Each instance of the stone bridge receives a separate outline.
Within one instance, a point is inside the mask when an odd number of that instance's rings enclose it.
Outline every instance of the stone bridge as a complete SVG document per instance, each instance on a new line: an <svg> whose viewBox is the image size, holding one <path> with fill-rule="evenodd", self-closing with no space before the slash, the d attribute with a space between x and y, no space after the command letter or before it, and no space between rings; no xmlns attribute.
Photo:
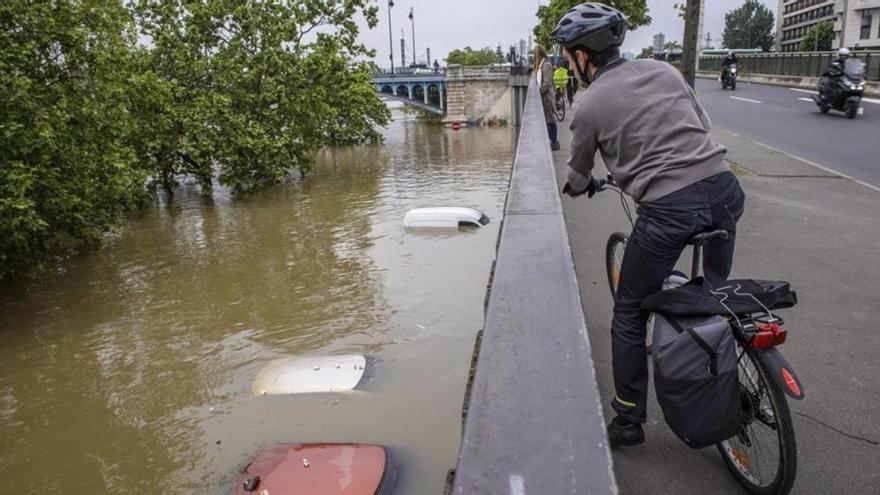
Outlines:
<svg viewBox="0 0 880 495"><path fill-rule="evenodd" d="M382 73L373 75L373 84L377 92L388 98L438 114L445 115L444 122L478 123L483 118L495 117L517 122L517 116L524 102L528 80L528 76L518 75L507 66L467 67L459 65L449 65L445 71L431 72L399 72L394 74Z"/></svg>

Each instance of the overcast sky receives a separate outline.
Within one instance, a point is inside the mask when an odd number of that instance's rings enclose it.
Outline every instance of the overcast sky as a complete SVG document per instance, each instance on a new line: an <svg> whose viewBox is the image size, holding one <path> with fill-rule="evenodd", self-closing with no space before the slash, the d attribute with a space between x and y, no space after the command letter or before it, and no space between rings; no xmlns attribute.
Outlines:
<svg viewBox="0 0 880 495"><path fill-rule="evenodd" d="M400 65L400 47L401 29L405 29L407 64L412 62L412 30L408 15L410 7L414 9L417 56L422 60L425 56L425 48L430 47L432 57L442 62L450 50L466 46L495 48L500 42L504 51L522 39L527 39L537 21L535 14L542 1L536 0L395 0L391 18L393 32L395 65ZM665 33L668 41L675 40L682 41L683 23L672 9L677 0L647 0L653 23L628 34L622 50L638 54L642 48L651 45L653 35L659 32ZM389 62L388 0L372 0L380 6L379 23L372 31L363 26L360 38L364 44L377 50L376 61L380 66L387 67ZM724 13L743 4L742 0L706 0L705 31L720 43ZM760 0L776 14L778 0Z"/></svg>

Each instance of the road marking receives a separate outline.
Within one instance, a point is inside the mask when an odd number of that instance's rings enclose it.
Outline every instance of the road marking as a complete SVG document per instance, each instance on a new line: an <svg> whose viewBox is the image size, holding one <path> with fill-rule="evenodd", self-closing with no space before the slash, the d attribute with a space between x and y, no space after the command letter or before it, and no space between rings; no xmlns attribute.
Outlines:
<svg viewBox="0 0 880 495"><path fill-rule="evenodd" d="M509 475L510 493L512 495L525 495L524 480L521 475Z"/></svg>
<svg viewBox="0 0 880 495"><path fill-rule="evenodd" d="M759 104L763 102L760 102L762 101L745 98L734 96L730 96L729 98L742 101Z"/></svg>
<svg viewBox="0 0 880 495"><path fill-rule="evenodd" d="M810 98L798 98L799 101L811 102L811 103L815 102Z"/></svg>
<svg viewBox="0 0 880 495"><path fill-rule="evenodd" d="M749 138L727 129L723 129L727 132L735 136L748 141L772 151L780 153L832 174L851 181L858 184L878 192L880 192L880 187L875 186L861 180L855 179L848 175L793 154Z"/></svg>
<svg viewBox="0 0 880 495"><path fill-rule="evenodd" d="M864 98L862 100L863 102L867 102L875 104L880 104L880 99Z"/></svg>

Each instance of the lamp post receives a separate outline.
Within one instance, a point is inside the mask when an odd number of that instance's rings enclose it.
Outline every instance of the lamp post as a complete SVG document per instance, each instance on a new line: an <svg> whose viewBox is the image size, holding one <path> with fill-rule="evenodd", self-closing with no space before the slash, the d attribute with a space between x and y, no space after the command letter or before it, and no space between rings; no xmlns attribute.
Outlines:
<svg viewBox="0 0 880 495"><path fill-rule="evenodd" d="M416 63L416 48L415 37L414 18L413 7L410 7L409 14L409 19L411 20L412 30L412 43L413 47L412 51L413 55L413 67Z"/></svg>
<svg viewBox="0 0 880 495"><path fill-rule="evenodd" d="M391 10L394 5L393 0L388 0L388 10L389 32L389 43L390 53L391 75L394 76L394 69L393 46L393 39L391 19Z"/></svg>

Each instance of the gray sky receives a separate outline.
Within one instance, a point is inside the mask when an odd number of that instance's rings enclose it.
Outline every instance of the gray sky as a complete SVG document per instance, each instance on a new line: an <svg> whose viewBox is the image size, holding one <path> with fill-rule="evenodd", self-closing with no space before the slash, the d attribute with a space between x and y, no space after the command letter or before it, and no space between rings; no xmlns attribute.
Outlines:
<svg viewBox="0 0 880 495"><path fill-rule="evenodd" d="M527 39L537 21L535 14L542 1L536 0L395 0L391 19L393 31L395 66L400 65L400 48L401 28L405 29L407 64L412 62L412 33L408 13L411 6L414 10L417 56L423 60L427 46L431 48L431 56L442 63L449 50L466 46L477 48L488 46L493 48L500 42L505 53L510 45L518 43L519 39ZM653 35L659 32L666 34L668 40L682 40L683 22L676 16L673 7L677 0L647 0L653 23L628 33L622 51L640 52L641 48L651 45ZM378 3L380 23L372 30L367 30L363 22L360 38L364 44L377 50L376 61L380 66L387 67L389 63L389 41L387 0L371 0ZM742 0L706 0L705 30L720 42L724 13L742 4ZM775 13L778 4L777 0L760 0Z"/></svg>

